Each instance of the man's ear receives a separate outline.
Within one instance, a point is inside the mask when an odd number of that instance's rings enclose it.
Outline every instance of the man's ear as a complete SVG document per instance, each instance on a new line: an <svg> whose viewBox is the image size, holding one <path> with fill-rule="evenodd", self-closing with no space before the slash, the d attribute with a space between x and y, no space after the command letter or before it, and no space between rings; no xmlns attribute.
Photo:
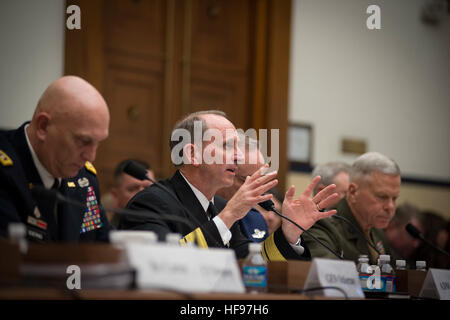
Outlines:
<svg viewBox="0 0 450 320"><path fill-rule="evenodd" d="M358 190L358 186L355 182L351 182L349 185L347 192L347 200L348 198L349 202L352 202L352 199L353 201Z"/></svg>
<svg viewBox="0 0 450 320"><path fill-rule="evenodd" d="M199 151L195 144L186 144L183 148L183 154L185 158L186 156L187 162L187 163L193 165L194 167L198 167L200 163L199 159L200 159Z"/></svg>
<svg viewBox="0 0 450 320"><path fill-rule="evenodd" d="M47 135L48 131L48 126L50 122L51 118L51 116L46 112L42 112L35 116L34 121L36 136L39 140L44 141Z"/></svg>

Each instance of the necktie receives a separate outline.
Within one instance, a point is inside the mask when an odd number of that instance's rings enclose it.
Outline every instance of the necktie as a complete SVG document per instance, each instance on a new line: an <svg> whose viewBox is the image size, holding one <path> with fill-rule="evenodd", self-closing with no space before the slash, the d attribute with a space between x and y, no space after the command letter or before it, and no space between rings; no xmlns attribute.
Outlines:
<svg viewBox="0 0 450 320"><path fill-rule="evenodd" d="M371 257L371 261L375 264L377 263L378 255L378 253L370 246L368 246L370 255ZM374 246L376 246L375 245L370 235L370 229L366 231L365 230L365 234L368 241Z"/></svg>
<svg viewBox="0 0 450 320"><path fill-rule="evenodd" d="M213 219L218 213L218 211L217 209L212 202L209 202L209 204L208 208L206 212L208 219L209 220Z"/></svg>

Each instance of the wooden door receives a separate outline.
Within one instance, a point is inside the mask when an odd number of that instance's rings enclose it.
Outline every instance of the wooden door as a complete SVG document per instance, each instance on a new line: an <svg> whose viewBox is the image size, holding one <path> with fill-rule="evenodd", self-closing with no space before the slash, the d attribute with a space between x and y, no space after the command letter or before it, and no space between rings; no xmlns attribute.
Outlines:
<svg viewBox="0 0 450 320"><path fill-rule="evenodd" d="M66 30L66 43L65 73L79 75L93 84L103 95L109 106L111 115L110 136L99 148L95 165L98 170L102 191L111 186L114 167L120 161L128 157L140 158L149 162L159 177L164 178L170 176L174 169L170 162L168 142L172 127L177 120L187 113L208 109L219 109L226 112L237 128L278 128L285 130L287 122L287 89L289 50L290 1L248 0L90 0L68 1L67 5L76 4L81 8L81 30ZM279 173L282 191L287 164L282 155ZM285 132L280 130L280 154L285 155Z"/></svg>

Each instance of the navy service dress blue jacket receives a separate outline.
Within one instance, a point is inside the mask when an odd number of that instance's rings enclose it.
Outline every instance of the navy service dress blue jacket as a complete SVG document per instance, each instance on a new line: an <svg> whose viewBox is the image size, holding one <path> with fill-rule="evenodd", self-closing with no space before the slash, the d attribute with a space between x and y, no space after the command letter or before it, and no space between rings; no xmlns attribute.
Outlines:
<svg viewBox="0 0 450 320"><path fill-rule="evenodd" d="M246 237L254 242L263 242L269 235L268 226L264 218L260 212L253 208L246 214L247 215L239 221L239 224L241 231L244 235Z"/></svg>

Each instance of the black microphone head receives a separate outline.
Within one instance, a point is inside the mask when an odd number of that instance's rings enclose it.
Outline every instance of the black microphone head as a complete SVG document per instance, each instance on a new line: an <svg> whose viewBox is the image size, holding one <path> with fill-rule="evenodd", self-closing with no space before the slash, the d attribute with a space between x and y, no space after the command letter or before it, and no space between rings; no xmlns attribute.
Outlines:
<svg viewBox="0 0 450 320"><path fill-rule="evenodd" d="M263 202L258 203L258 205L259 205L264 209L268 211L272 211L274 208L274 203L271 199L267 200Z"/></svg>
<svg viewBox="0 0 450 320"><path fill-rule="evenodd" d="M420 232L415 226L410 223L408 223L405 227L406 230L412 237L420 239L422 238L422 236Z"/></svg>
<svg viewBox="0 0 450 320"><path fill-rule="evenodd" d="M147 175L147 169L143 166L131 160L127 162L127 163L124 167L123 171L133 177L139 180L149 180L149 179Z"/></svg>

